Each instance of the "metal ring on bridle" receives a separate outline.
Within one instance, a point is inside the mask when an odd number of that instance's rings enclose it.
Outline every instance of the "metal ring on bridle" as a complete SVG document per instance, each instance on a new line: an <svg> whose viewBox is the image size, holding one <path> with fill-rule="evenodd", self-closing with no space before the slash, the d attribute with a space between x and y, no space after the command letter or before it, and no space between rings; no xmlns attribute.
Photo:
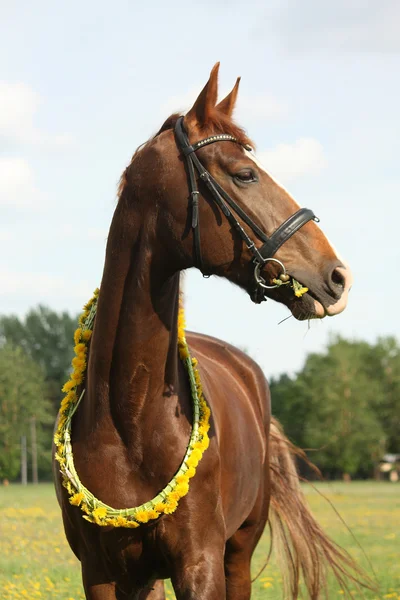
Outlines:
<svg viewBox="0 0 400 600"><path fill-rule="evenodd" d="M266 285L264 280L260 274L260 270L267 262L272 261L280 265L282 269L281 275L287 275L286 269L283 263L279 260L271 257L266 259L265 262L261 263L257 262L254 271L254 276L258 285L266 289L273 289L280 286L276 284L272 285Z"/></svg>

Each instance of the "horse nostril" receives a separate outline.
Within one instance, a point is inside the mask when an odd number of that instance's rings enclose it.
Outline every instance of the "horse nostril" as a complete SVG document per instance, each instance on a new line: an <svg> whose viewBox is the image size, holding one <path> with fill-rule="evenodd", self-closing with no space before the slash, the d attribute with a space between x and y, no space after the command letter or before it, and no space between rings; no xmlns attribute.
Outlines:
<svg viewBox="0 0 400 600"><path fill-rule="evenodd" d="M331 276L331 280L335 287L339 287L343 290L345 287L345 277L343 273L336 268L332 272Z"/></svg>

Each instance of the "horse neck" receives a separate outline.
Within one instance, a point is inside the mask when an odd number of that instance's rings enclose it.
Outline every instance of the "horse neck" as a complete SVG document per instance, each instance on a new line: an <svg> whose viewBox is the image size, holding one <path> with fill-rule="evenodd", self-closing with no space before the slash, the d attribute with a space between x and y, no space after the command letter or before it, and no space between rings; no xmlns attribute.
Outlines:
<svg viewBox="0 0 400 600"><path fill-rule="evenodd" d="M127 445L134 440L137 446L141 427L153 398L173 393L178 384L177 323L179 303L179 273L165 277L166 271L163 252L158 251L149 239L149 226L146 222L130 227L129 218L118 205L111 227L106 254L106 258L89 358L85 419L90 425L92 432L103 419L111 419L119 434Z"/></svg>

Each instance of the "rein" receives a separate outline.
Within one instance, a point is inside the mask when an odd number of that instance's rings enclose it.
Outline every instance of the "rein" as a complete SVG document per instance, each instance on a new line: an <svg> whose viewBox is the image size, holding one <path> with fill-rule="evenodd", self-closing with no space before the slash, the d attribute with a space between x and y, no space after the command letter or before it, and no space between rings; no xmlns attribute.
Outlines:
<svg viewBox="0 0 400 600"><path fill-rule="evenodd" d="M185 455L180 467L172 479L157 496L142 505L132 508L116 509L99 500L83 485L75 468L71 440L71 432L72 418L84 396L85 390L78 395L78 388L83 383L87 366L87 352L96 313L99 290L96 290L93 297L85 307L74 336L75 345L74 349L76 357L71 361L74 369L69 380L64 386L62 391L66 393L60 407L58 424L54 439L56 450L55 459L59 462L63 485L67 490L70 504L80 506L84 519L101 526L136 528L142 524L158 518L163 514L171 514L177 509L179 500L189 492L190 480L195 475L197 466L209 444L208 436L210 411L204 398L196 359L191 357L185 337L183 308L180 306L178 318L178 351L188 373L193 405L193 421L191 434Z"/></svg>
<svg viewBox="0 0 400 600"><path fill-rule="evenodd" d="M264 289L272 289L289 282L290 278L282 262L273 257L279 248L306 223L312 220L320 222L311 209L301 208L280 225L271 236L267 236L260 228L225 190L218 183L210 173L203 165L196 154L197 150L207 145L218 142L227 141L239 144L246 150L251 150L250 146L240 143L234 136L227 134L219 134L211 136L191 145L184 124L184 117L179 117L175 126L175 135L177 144L185 159L188 174L191 205L192 226L194 242L194 251L195 265L206 277L211 276L205 272L201 249L201 244L199 214L199 200L200 192L197 185L196 172L211 194L213 200L239 235L253 256L255 288L252 298L254 302L260 302L265 299ZM260 273L262 269L269 262L275 262L283 269L277 280L273 281L274 285L267 285ZM254 240L248 235L235 216L235 212L263 244L260 248L256 247Z"/></svg>

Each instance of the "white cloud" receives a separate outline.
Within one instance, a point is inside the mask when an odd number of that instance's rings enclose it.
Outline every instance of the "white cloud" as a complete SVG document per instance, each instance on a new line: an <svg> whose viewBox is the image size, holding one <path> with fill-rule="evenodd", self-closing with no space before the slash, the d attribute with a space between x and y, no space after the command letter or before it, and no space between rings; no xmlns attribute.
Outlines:
<svg viewBox="0 0 400 600"><path fill-rule="evenodd" d="M73 137L69 134L50 134L37 128L34 122L36 114L41 103L41 98L32 88L25 84L20 82L15 83L0 81L0 137L17 144L25 144L55 148L60 148L70 145Z"/></svg>
<svg viewBox="0 0 400 600"><path fill-rule="evenodd" d="M27 161L21 158L0 158L0 205L12 206L30 208L36 210L42 206L45 200L44 195L40 192L36 186L33 170Z"/></svg>
<svg viewBox="0 0 400 600"><path fill-rule="evenodd" d="M312 138L301 138L290 144L279 144L273 149L258 153L257 158L263 165L268 173L285 183L297 178L305 175L318 173L324 169L326 165L326 161L323 148L320 142Z"/></svg>

